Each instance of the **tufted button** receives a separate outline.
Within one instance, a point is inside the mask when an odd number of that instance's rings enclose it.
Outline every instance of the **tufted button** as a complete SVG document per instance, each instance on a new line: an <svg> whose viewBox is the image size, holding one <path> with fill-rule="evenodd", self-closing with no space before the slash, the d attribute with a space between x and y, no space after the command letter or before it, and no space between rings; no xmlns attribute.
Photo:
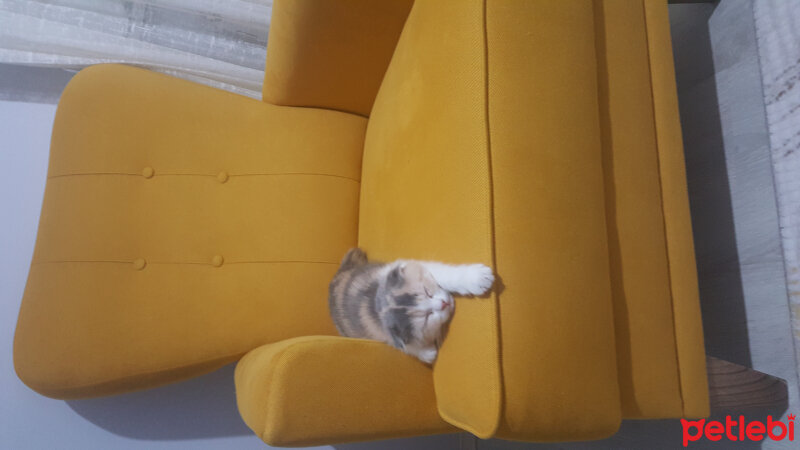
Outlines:
<svg viewBox="0 0 800 450"><path fill-rule="evenodd" d="M211 262L214 267L219 267L223 265L224 260L223 256L219 255L214 255Z"/></svg>
<svg viewBox="0 0 800 450"><path fill-rule="evenodd" d="M133 261L133 265L136 270L142 270L146 267L146 263L145 259L139 258Z"/></svg>
<svg viewBox="0 0 800 450"><path fill-rule="evenodd" d="M221 183L225 183L229 178L229 176L228 172L224 171L220 171L217 176L217 180Z"/></svg>
<svg viewBox="0 0 800 450"><path fill-rule="evenodd" d="M153 177L155 172L153 168L148 166L149 167L145 167L142 171L142 174L145 178L149 178L148 179Z"/></svg>

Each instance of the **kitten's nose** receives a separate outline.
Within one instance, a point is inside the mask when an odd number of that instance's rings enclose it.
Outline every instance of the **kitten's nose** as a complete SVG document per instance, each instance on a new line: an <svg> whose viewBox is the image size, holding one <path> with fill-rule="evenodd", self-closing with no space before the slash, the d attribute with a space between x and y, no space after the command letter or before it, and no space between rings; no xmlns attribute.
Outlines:
<svg viewBox="0 0 800 450"><path fill-rule="evenodd" d="M443 310L447 309L450 305L450 302L446 300L441 300L440 303L440 307L439 309L443 311Z"/></svg>

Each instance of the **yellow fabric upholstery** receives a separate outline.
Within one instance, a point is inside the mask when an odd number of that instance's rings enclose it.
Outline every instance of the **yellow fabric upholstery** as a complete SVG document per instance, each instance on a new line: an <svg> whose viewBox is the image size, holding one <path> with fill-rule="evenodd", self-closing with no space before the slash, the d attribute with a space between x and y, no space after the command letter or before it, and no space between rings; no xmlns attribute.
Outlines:
<svg viewBox="0 0 800 450"><path fill-rule="evenodd" d="M206 372L244 355L236 369L237 401L246 424L272 445L310 445L466 430L479 436L531 441L598 439L616 432L621 419L707 416L708 388L666 4L665 0L415 0L285 0L274 5L263 103L130 67L107 65L81 71L64 92L54 126L49 173L36 248L15 337L15 366L20 377L37 392L61 398L104 395L163 384ZM483 298L457 299L456 313L433 370L382 343L336 337L327 311L327 286L345 250L357 243L374 259L408 258L490 264L499 276L497 289Z"/></svg>
<svg viewBox="0 0 800 450"><path fill-rule="evenodd" d="M495 246L497 269L506 287L499 297L504 393L503 421L498 436L514 439L546 441L602 438L616 432L620 422L620 398L618 392L604 210L600 130L597 119L598 105L592 3L586 2L516 1L488 1L486 5L486 31L488 66L488 128L490 136L494 191Z"/></svg>
<svg viewBox="0 0 800 450"><path fill-rule="evenodd" d="M606 201L617 341L617 353L623 410L626 416L679 416L681 412L676 353L674 345L654 345L658 343L675 343L660 187L646 32L642 2L611 0L598 5L598 54L602 104L601 113L604 141L604 166L606 170Z"/></svg>
<svg viewBox="0 0 800 450"><path fill-rule="evenodd" d="M619 375L623 415L632 418L649 418L708 415L704 354L690 224L681 146L666 6L663 2L632 2L625 0L607 0L596 4L601 107L600 116L603 128L606 201ZM677 331L687 332L691 340L679 343ZM682 395L682 384L692 385L690 395Z"/></svg>
<svg viewBox="0 0 800 450"><path fill-rule="evenodd" d="M306 446L375 439L453 432L459 431L441 419L437 413L430 368L415 359L379 342L339 337L313 336L291 339L263 346L247 354L237 365L235 376L237 400L241 414L248 426L268 444L278 446Z"/></svg>
<svg viewBox="0 0 800 450"><path fill-rule="evenodd" d="M273 3L271 26L269 32L266 71L263 92L264 100L277 105L310 106L345 111L368 116L380 84L413 0L278 0Z"/></svg>
<svg viewBox="0 0 800 450"><path fill-rule="evenodd" d="M414 5L375 103L367 131L363 163L359 226L359 244L372 257L382 260L410 258L455 262L481 262L493 266L491 210L491 189L487 143L484 82L485 78L482 18L483 5L479 2L417 0ZM492 435L498 423L502 392L499 361L495 293L486 298L457 302L457 314L439 354L434 373L439 410L447 421L481 437Z"/></svg>
<svg viewBox="0 0 800 450"><path fill-rule="evenodd" d="M655 61L670 70L665 3L647 3L623 1L571 2L529 1L447 2L416 0L373 108L365 142L358 242L369 253L383 259L411 257L449 261L493 261L505 288L496 298L461 300L433 373L439 410L445 420L479 436L538 441L599 438L615 432L623 415L635 419L702 414L707 405L702 339L691 249L691 234L682 164L676 111L654 109L655 97L675 99L670 73L657 85L650 70ZM684 409L682 385L696 386L690 401L699 407ZM677 309L688 319L680 323L690 339L677 339ZM669 177L676 193L666 192L660 177ZM657 133L657 120L668 121L671 128ZM648 22L657 22L661 34L653 37ZM665 173L661 160L667 158L674 169ZM659 55L651 55L651 48L667 46Z"/></svg>
<svg viewBox="0 0 800 450"><path fill-rule="evenodd" d="M215 369L261 344L309 334L337 334L328 316L325 291L344 251L356 242L360 159L366 119L339 112L275 106L142 70L124 66L104 65L83 70L70 83L61 99L54 127L48 179L35 252L17 327L14 352L16 370L23 381L42 394L64 398L103 395L165 383Z"/></svg>

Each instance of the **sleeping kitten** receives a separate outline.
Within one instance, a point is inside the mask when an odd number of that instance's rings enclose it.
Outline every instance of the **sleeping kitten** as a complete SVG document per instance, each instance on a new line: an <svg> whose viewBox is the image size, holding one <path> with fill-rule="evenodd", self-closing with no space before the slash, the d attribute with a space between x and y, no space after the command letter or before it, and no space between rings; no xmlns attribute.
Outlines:
<svg viewBox="0 0 800 450"><path fill-rule="evenodd" d="M456 265L408 260L400 260L390 263L380 263L368 262L365 252L353 247L345 256L338 271L329 286L329 305L332 318L340 334L347 337L366 338L385 342L429 364L436 359L441 342L454 309L454 301L451 293L462 295L482 295L490 289L494 281L494 276L490 268L481 264Z"/></svg>

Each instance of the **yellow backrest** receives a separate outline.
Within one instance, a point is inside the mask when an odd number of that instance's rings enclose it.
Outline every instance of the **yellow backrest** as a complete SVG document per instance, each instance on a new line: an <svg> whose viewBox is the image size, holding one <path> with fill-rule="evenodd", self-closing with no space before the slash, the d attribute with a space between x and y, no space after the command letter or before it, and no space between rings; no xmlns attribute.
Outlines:
<svg viewBox="0 0 800 450"><path fill-rule="evenodd" d="M98 65L79 72L61 97L54 125L48 175L34 255L16 329L14 359L19 378L42 394L62 398L104 395L149 387L207 372L235 360L256 346L296 336L336 333L328 313L325 293L342 255L356 240L361 152L366 120L355 115L317 109L279 107L140 69L118 65Z"/></svg>

